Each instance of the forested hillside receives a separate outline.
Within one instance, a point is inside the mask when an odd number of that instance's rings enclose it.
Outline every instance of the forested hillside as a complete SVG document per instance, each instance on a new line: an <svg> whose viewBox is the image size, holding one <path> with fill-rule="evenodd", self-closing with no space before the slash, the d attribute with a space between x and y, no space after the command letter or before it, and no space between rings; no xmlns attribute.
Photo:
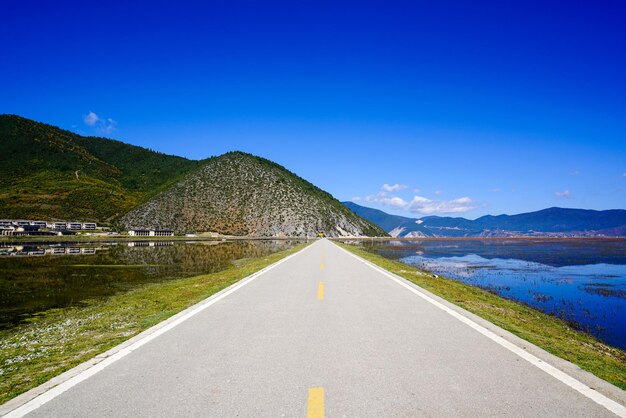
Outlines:
<svg viewBox="0 0 626 418"><path fill-rule="evenodd" d="M180 157L167 155L106 138L86 137L49 125L13 115L0 115L0 215L7 218L34 218L46 220L63 219L77 219L109 223L201 163Z"/></svg>

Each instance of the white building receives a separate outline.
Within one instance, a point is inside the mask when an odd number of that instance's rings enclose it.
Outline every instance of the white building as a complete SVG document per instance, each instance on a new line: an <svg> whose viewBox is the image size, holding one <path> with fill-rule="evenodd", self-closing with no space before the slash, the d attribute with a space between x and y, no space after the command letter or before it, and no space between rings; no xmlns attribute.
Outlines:
<svg viewBox="0 0 626 418"><path fill-rule="evenodd" d="M174 231L167 229L152 230L142 229L135 229L133 230L129 230L128 233L131 236L174 236Z"/></svg>
<svg viewBox="0 0 626 418"><path fill-rule="evenodd" d="M174 231L167 229L164 229L160 230L156 230L152 231L154 234L154 236L174 236Z"/></svg>
<svg viewBox="0 0 626 418"><path fill-rule="evenodd" d="M136 229L134 230L129 230L128 233L131 236L150 236L150 230L142 229Z"/></svg>
<svg viewBox="0 0 626 418"><path fill-rule="evenodd" d="M40 228L56 229L85 230L97 230L97 224L93 222L81 222L73 221L69 222L61 221L52 221L30 220L18 220L4 219L0 221L0 226L8 227L11 226L19 227L30 226L36 226Z"/></svg>

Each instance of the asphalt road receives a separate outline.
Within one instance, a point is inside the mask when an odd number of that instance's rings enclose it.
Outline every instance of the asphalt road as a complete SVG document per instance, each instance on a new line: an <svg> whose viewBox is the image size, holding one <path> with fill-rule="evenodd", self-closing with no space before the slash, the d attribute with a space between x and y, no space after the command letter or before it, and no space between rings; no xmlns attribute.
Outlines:
<svg viewBox="0 0 626 418"><path fill-rule="evenodd" d="M322 240L220 299L212 305L136 349L32 411L28 416L49 417L149 416L290 417L318 416L322 413L329 417L500 416L535 416L590 417L615 416L609 410L413 292L387 276L354 258L329 241Z"/></svg>

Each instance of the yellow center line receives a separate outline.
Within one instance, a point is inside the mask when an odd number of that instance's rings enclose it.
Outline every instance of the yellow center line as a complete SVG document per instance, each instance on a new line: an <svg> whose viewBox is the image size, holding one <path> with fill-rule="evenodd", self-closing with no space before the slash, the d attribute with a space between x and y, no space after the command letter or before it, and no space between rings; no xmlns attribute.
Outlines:
<svg viewBox="0 0 626 418"><path fill-rule="evenodd" d="M324 298L324 284L323 282L319 282L318 288L318 292L317 294L318 300L323 300Z"/></svg>
<svg viewBox="0 0 626 418"><path fill-rule="evenodd" d="M320 270L324 270L325 266L323 263L321 264L320 265Z"/></svg>
<svg viewBox="0 0 626 418"><path fill-rule="evenodd" d="M324 388L318 387L316 388L310 388L308 394L307 418L324 418Z"/></svg>

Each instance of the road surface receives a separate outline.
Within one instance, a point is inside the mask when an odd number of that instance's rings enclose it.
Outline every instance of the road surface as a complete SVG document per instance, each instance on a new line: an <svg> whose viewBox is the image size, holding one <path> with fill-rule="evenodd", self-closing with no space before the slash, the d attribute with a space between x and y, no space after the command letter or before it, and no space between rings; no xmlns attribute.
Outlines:
<svg viewBox="0 0 626 418"><path fill-rule="evenodd" d="M266 417L315 417L324 414L328 417L501 416L535 416L592 417L615 416L609 409L578 391L409 289L414 287L380 272L326 240L320 240L299 253L219 298L189 318L169 328L96 372L90 368L63 393L43 396L44 403L27 414L34 417L165 416Z"/></svg>

